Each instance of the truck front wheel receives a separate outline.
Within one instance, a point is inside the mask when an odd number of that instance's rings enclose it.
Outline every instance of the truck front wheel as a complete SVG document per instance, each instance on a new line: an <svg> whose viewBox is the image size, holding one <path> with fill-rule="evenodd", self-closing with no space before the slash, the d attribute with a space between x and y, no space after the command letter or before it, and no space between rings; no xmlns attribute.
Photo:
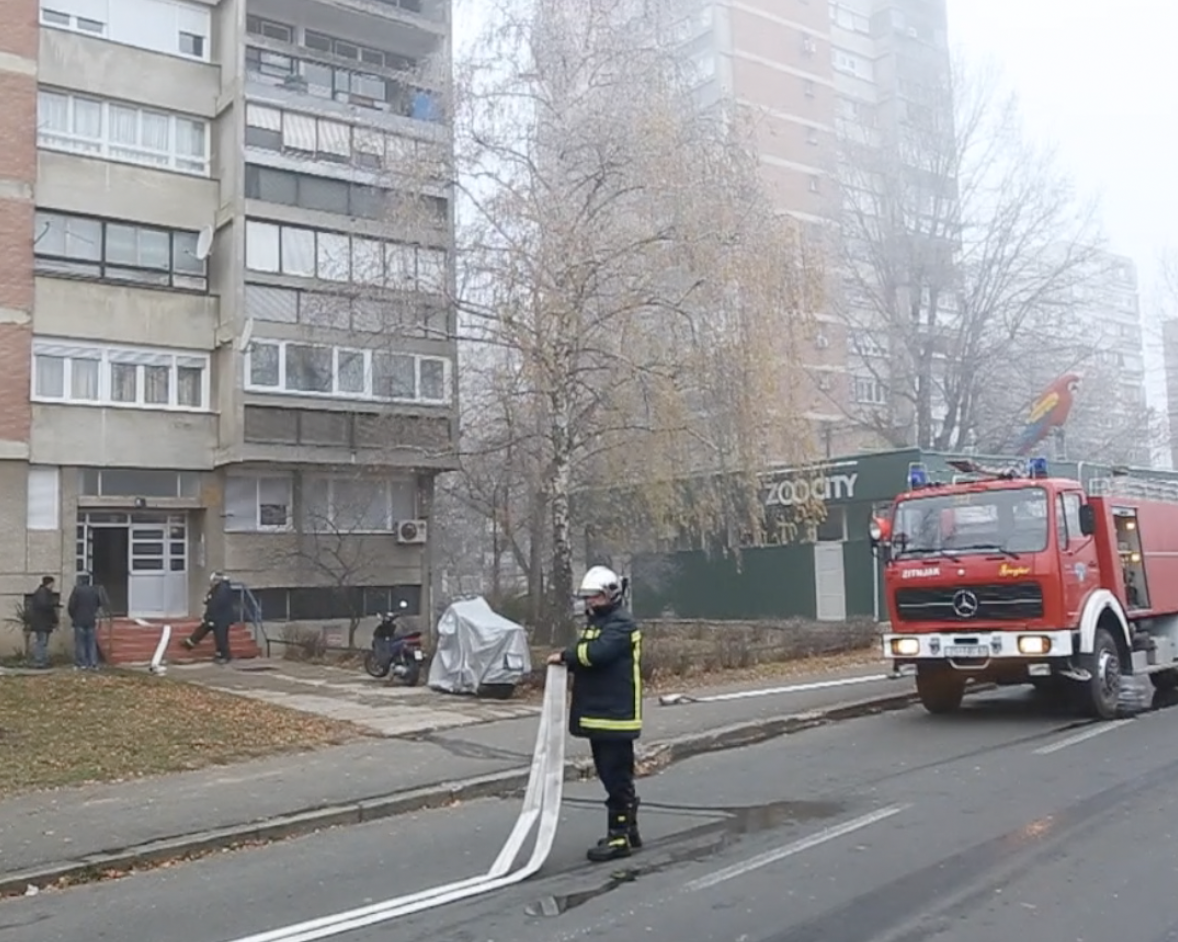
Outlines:
<svg viewBox="0 0 1178 942"><path fill-rule="evenodd" d="M1086 711L1098 719L1107 720L1115 718L1119 703L1122 668L1119 651L1111 634L1104 628L1096 630L1092 653L1083 659L1084 666L1092 676L1084 684L1084 703Z"/></svg>
<svg viewBox="0 0 1178 942"><path fill-rule="evenodd" d="M960 707L964 696L965 678L950 670L938 670L934 671L918 671L916 679L917 694L924 708L931 714L946 714L956 712Z"/></svg>

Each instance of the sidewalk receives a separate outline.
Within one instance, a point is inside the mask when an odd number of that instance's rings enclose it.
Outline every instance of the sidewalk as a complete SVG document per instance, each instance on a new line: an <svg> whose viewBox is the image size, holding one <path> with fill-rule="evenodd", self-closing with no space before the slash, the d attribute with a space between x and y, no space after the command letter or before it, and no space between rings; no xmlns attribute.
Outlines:
<svg viewBox="0 0 1178 942"><path fill-rule="evenodd" d="M35 794L0 802L0 893L23 888L24 882L48 883L63 873L88 866L118 868L137 860L176 856L198 849L283 836L446 804L452 800L510 794L523 787L539 717L532 715L403 738L374 739L301 754L154 778ZM821 713L853 703L861 711L908 700L912 693L911 680L883 680L724 702L659 706L657 699L648 701L641 755L662 754L664 763L704 752L733 747L821 722ZM772 687L883 673L873 668L791 678ZM588 746L580 740L569 740L568 757L572 766L587 765Z"/></svg>

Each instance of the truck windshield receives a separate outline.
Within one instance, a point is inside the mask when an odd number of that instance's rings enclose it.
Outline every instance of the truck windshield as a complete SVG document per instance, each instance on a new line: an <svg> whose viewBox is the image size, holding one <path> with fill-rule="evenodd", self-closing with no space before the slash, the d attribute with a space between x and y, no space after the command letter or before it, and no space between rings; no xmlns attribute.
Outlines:
<svg viewBox="0 0 1178 942"><path fill-rule="evenodd" d="M999 552L1010 554L1043 551L1048 545L1048 498L1045 490L1039 487L1009 488L954 494L942 493L898 502L895 512L892 542L895 554L901 556L935 553L954 556L976 553Z"/></svg>

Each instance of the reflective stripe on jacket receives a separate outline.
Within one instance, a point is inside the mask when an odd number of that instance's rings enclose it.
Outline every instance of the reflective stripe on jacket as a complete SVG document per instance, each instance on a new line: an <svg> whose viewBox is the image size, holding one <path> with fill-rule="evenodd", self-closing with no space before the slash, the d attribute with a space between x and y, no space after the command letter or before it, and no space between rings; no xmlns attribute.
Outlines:
<svg viewBox="0 0 1178 942"><path fill-rule="evenodd" d="M594 613L575 644L564 652L564 660L573 676L569 731L574 736L585 738L606 738L637 739L642 731L641 632L629 614L618 606L608 611Z"/></svg>

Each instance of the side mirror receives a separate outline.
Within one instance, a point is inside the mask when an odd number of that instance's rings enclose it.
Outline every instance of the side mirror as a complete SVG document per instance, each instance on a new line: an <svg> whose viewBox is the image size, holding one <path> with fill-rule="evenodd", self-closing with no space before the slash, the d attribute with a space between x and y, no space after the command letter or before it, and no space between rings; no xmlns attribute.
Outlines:
<svg viewBox="0 0 1178 942"><path fill-rule="evenodd" d="M1085 503L1080 506L1079 511L1079 520L1081 533L1085 536L1092 536L1096 531L1096 519L1095 508L1090 504Z"/></svg>

